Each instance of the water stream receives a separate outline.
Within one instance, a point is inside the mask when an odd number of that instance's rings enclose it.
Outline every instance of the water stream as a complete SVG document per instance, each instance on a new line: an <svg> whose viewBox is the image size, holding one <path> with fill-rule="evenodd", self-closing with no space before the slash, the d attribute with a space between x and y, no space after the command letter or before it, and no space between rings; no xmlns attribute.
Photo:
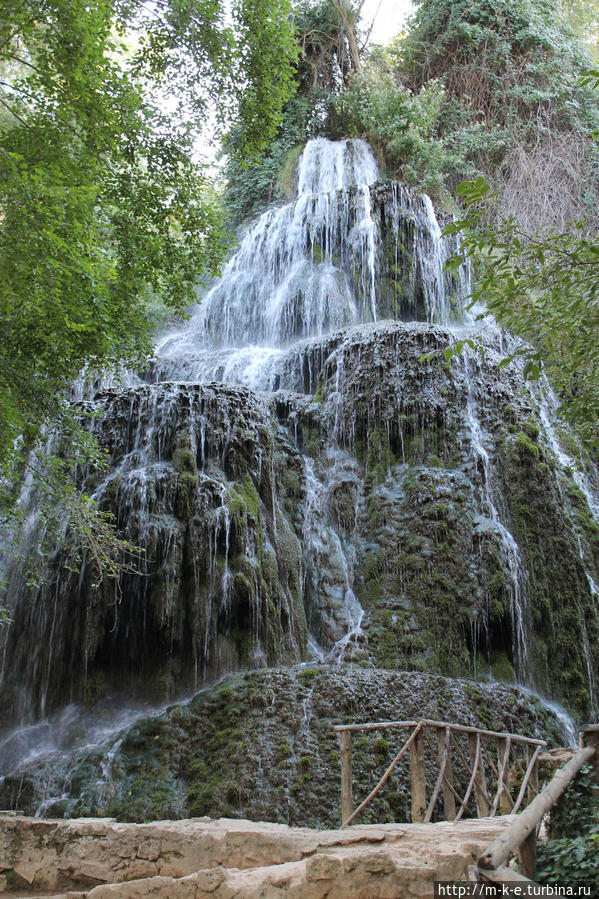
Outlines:
<svg viewBox="0 0 599 899"><path fill-rule="evenodd" d="M480 421L476 391L472 370L475 366L474 353L466 346L463 355L463 364L467 389L467 400L466 409L472 457L479 476L480 488L481 514L489 519L500 540L507 583L510 594L510 602L512 633L512 653L518 682L523 684L527 683L527 620L526 571L523 564L520 550L515 539L501 518L494 496L493 475L489 454L485 446L485 435Z"/></svg>

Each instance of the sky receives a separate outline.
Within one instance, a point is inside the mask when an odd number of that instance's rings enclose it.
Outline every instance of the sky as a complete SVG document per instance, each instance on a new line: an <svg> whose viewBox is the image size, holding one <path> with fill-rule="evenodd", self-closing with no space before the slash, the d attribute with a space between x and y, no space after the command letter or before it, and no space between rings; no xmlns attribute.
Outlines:
<svg viewBox="0 0 599 899"><path fill-rule="evenodd" d="M371 41L377 43L385 43L402 29L406 19L413 9L410 0L365 0L362 10L361 18L365 29L374 18L374 24L371 36Z"/></svg>

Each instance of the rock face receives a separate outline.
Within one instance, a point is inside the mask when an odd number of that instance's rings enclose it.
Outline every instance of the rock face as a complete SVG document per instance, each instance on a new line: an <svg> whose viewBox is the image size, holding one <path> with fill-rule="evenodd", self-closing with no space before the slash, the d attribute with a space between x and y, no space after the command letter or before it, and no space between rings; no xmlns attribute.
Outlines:
<svg viewBox="0 0 599 899"><path fill-rule="evenodd" d="M468 880L468 869L486 847L508 825L510 818L464 822L454 825L388 825L354 828L341 832L314 831L222 819L121 826L109 820L78 820L66 822L42 822L27 818L0 819L0 889L52 890L92 899L148 897L199 899L232 899L235 895L248 899L322 899L348 896L354 899L388 899L433 896L435 880Z"/></svg>
<svg viewBox="0 0 599 899"><path fill-rule="evenodd" d="M191 701L179 703L152 717L141 718L129 727L113 727L112 734L98 734L92 746L71 747L77 739L77 721L64 731L63 742L26 768L5 777L0 787L0 806L55 817L110 815L124 821L211 815L273 821L292 825L337 827L339 823L340 769L338 736L334 724L378 720L407 721L423 718L458 722L503 732L521 732L556 743L564 743L559 722L540 702L512 687L427 675L358 667L304 666L282 669L266 669L239 676L198 692ZM356 805L369 793L410 732L364 732L353 741L353 773ZM358 823L410 820L409 764L406 756L375 800L362 813ZM456 766L456 783L466 774ZM435 817L442 817L441 801Z"/></svg>
<svg viewBox="0 0 599 899"><path fill-rule="evenodd" d="M110 453L111 473L99 486L87 478L86 489L93 490L103 510L111 511L133 542L145 550L140 572L96 588L93 565L69 572L66 552L56 578L42 588L32 607L27 585L18 581L12 635L7 644L5 671L20 672L20 680L9 681L3 692L3 710L8 718L30 706L37 715L76 699L91 701L126 684L129 695L163 697L238 668L297 662L306 654L307 629L301 594L301 550L297 510L303 468L301 457L284 432L276 427L266 402L243 387L170 383L132 389L104 397L104 417L94 425L100 442ZM36 647L35 664L31 665L31 646Z"/></svg>
<svg viewBox="0 0 599 899"><path fill-rule="evenodd" d="M47 582L34 591L18 564L10 572L7 600L13 621L0 637L0 712L7 730L0 746L0 805L63 814L109 813L135 819L215 813L314 825L334 824L337 790L329 781L337 763L332 725L354 719L434 717L556 737L555 725L528 696L493 683L469 684L434 676L520 683L563 702L583 717L597 710L599 658L599 509L592 480L576 459L577 448L555 418L550 392L525 384L518 360L499 366L513 346L490 321L482 328L463 319L459 308L468 289L467 270L443 271L457 245L443 236L430 201L394 184L375 183L376 167L366 144L310 142L299 165L297 202L267 212L242 235L237 251L186 327L165 336L148 371L126 388L100 391L85 405L98 412L89 425L111 458L108 473L81 472L81 487L114 515L125 537L145 551L140 569L101 584L91 561L75 567L68 539L56 548ZM375 813L395 820L407 812L402 786ZM166 704L238 671L237 679L166 711ZM456 332L482 349L444 358ZM108 709L138 703L132 714L109 717ZM147 704L154 715L127 728Z"/></svg>

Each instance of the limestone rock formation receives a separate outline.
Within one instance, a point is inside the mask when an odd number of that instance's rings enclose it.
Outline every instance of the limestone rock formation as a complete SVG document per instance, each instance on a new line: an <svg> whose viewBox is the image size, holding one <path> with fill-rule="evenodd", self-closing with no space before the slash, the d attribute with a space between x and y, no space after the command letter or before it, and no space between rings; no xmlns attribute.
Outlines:
<svg viewBox="0 0 599 899"><path fill-rule="evenodd" d="M586 716L599 708L599 538L597 484L558 418L548 386L526 384L517 358L502 366L515 344L490 321L474 322L462 308L469 286L467 268L444 270L457 245L455 237L444 238L431 201L396 184L377 182L376 164L361 142L310 141L301 159L296 202L266 212L246 229L227 267L185 324L164 335L149 368L123 386L88 392L89 425L110 458L109 472L80 471L81 488L114 515L123 534L145 551L140 569L102 584L91 561L75 567L68 537L54 550L46 583L32 589L19 563L10 572L7 599L13 623L0 634L0 712L5 728L0 743L0 805L55 814L107 813L138 819L201 813L240 815L303 824L334 824L337 789L333 725L350 719L430 717L507 727L564 741L524 687ZM399 784L375 811L384 818L406 815L405 797ZM444 355L456 335L473 343L462 355Z"/></svg>
<svg viewBox="0 0 599 899"><path fill-rule="evenodd" d="M108 899L112 897L172 899L232 899L237 896L246 899L334 899L339 896L354 899L388 899L432 896L434 880L465 880L475 859L509 822L509 818L444 825L386 825L356 828L344 832L291 829L280 825L209 819L141 825L121 825L109 820L77 820L66 822L41 822L26 818L0 819L0 896L12 889L27 889L72 899Z"/></svg>

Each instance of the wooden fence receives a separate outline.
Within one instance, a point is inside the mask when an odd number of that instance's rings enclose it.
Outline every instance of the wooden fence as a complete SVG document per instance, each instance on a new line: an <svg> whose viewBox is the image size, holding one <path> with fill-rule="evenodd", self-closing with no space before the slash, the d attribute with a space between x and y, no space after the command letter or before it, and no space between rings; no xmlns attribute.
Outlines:
<svg viewBox="0 0 599 899"><path fill-rule="evenodd" d="M438 801L442 796L444 819L459 821L466 811L481 817L518 812L526 798L529 802L538 792L538 756L547 744L542 740L432 720L410 721L341 725L334 729L340 733L341 751L341 809L342 827L349 826L379 792L403 757L409 752L412 822L431 822ZM352 740L355 732L374 730L409 731L408 735L376 786L359 806L353 811L352 762ZM426 756L438 772L428 797L426 778ZM521 778L518 794L514 797L510 788L510 772L512 781L516 770ZM466 786L462 796L456 787L459 767L465 775ZM462 746L457 740L459 734L462 738Z"/></svg>
<svg viewBox="0 0 599 899"><path fill-rule="evenodd" d="M492 817L498 814L515 814L526 807L480 857L477 868L480 879L497 882L520 879L525 880L535 875L537 832L543 817L555 803L584 764L593 760L599 789L599 725L591 725L581 730L581 747L543 790L539 792L538 759L546 745L545 741L514 734L431 720L340 725L334 729L340 734L341 754L341 827L349 826L379 792L403 757L409 752L412 822L430 822L442 798L443 818L457 822L467 812L470 816ZM376 730L410 731L375 787L353 811L352 762L352 740L355 732ZM520 859L520 876L503 865L517 851ZM434 781L427 789L427 762L437 772ZM456 787L458 781L466 785L462 795Z"/></svg>

